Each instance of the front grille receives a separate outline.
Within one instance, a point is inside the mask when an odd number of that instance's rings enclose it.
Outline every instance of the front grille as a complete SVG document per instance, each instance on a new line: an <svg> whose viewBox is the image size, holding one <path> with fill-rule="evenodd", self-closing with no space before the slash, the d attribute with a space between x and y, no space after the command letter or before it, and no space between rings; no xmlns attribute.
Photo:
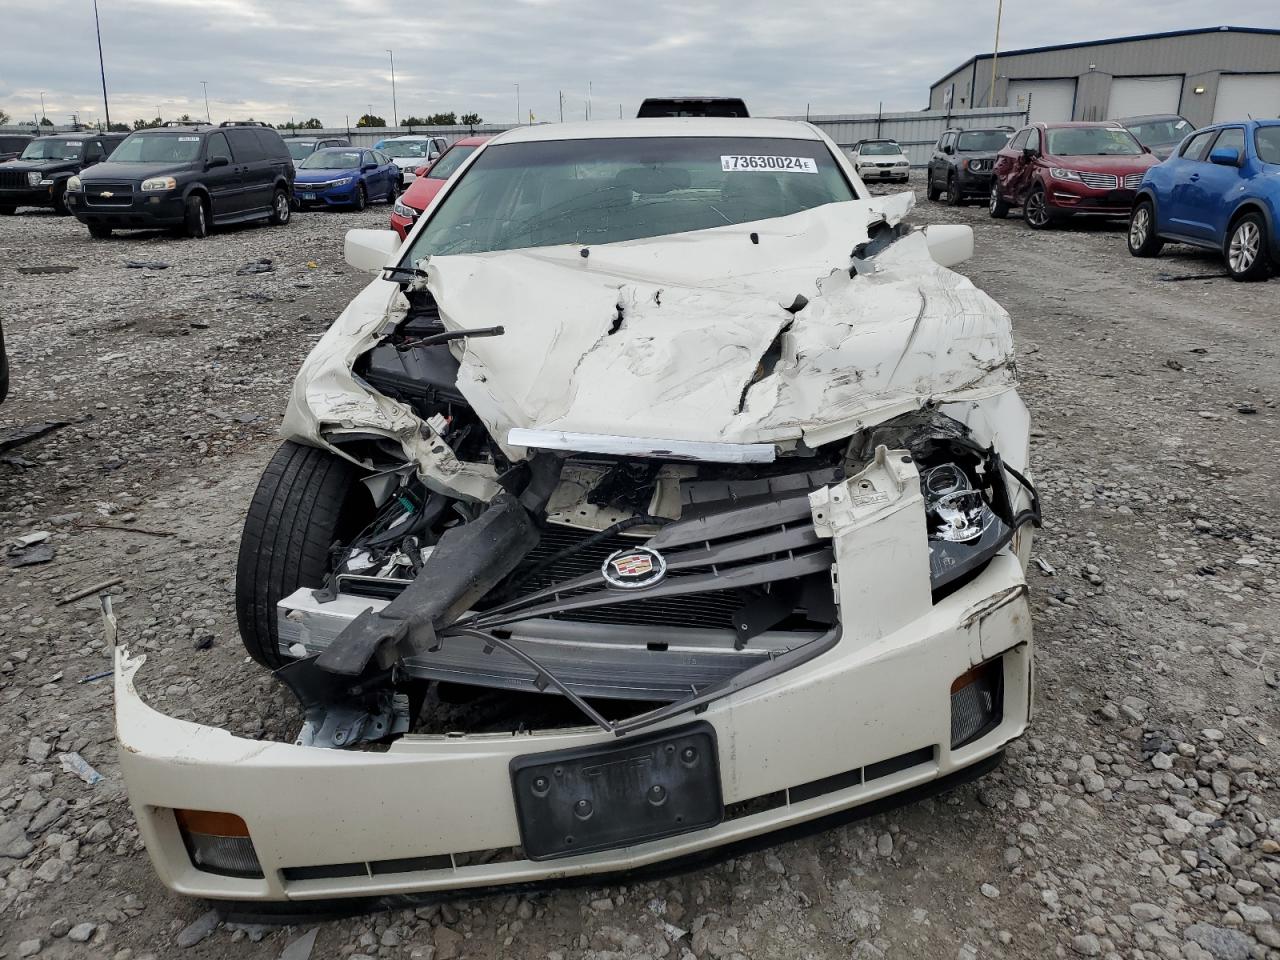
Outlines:
<svg viewBox="0 0 1280 960"><path fill-rule="evenodd" d="M29 186L26 171L0 171L0 189L8 189L12 190L25 189Z"/></svg>
<svg viewBox="0 0 1280 960"><path fill-rule="evenodd" d="M1144 173L1133 173L1124 176L1124 185L1125 189L1137 189L1140 185L1144 177Z"/></svg>
<svg viewBox="0 0 1280 960"><path fill-rule="evenodd" d="M86 204L90 206L130 206L133 201L133 184L125 182L94 181L83 184Z"/></svg>
<svg viewBox="0 0 1280 960"><path fill-rule="evenodd" d="M1115 189L1117 185L1117 179L1115 175L1083 171L1079 175L1084 184L1094 189Z"/></svg>
<svg viewBox="0 0 1280 960"><path fill-rule="evenodd" d="M553 618L591 622L733 629L733 614L744 604L739 591L717 591L684 596L638 600L614 607L601 607L556 614ZM608 557L619 549L632 548L644 542L643 538L614 536L582 548L535 573L520 584L520 593L531 593L585 574L598 572ZM564 527L549 526L523 566L527 569L554 556L565 549L583 543L593 532Z"/></svg>

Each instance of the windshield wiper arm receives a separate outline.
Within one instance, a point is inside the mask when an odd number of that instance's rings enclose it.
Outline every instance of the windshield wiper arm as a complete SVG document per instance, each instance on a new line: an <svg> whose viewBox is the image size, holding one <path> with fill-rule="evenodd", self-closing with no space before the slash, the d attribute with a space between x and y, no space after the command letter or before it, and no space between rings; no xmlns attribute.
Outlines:
<svg viewBox="0 0 1280 960"><path fill-rule="evenodd" d="M401 274L419 278L428 276L426 272L416 267L407 267L396 265L396 266L383 266L383 279L388 280L392 279L392 276Z"/></svg>
<svg viewBox="0 0 1280 960"><path fill-rule="evenodd" d="M453 340L474 337L490 337L501 336L505 334L505 329L502 325L486 328L462 329L435 334L398 344L397 349L402 351L417 347L439 345Z"/></svg>

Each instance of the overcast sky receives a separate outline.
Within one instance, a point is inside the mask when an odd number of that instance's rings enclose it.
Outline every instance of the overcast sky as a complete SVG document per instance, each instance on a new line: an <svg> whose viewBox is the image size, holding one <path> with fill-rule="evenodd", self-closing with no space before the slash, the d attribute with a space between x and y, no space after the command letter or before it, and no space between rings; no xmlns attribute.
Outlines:
<svg viewBox="0 0 1280 960"><path fill-rule="evenodd" d="M212 119L252 117L277 122L317 116L328 126L340 126L368 110L392 120L391 77L387 46L395 50L398 115L474 111L491 123L515 120L517 82L522 118L558 119L558 91L564 91L566 119L581 119L591 84L594 119L633 113L645 95L700 93L743 96L755 115L858 112L921 109L931 83L970 56L992 48L996 0L864 0L856 2L801 0L646 0L642 3L574 0L397 0L98 0L112 120L204 114L201 81L206 80ZM48 117L65 124L73 112L90 122L101 117L102 105L91 0L8 1L0 43L0 107L19 120L39 113L42 90ZM1280 27L1279 0L1237 0L1210 6L1199 0L1004 0L1001 49L1215 25L1214 16L1237 26Z"/></svg>

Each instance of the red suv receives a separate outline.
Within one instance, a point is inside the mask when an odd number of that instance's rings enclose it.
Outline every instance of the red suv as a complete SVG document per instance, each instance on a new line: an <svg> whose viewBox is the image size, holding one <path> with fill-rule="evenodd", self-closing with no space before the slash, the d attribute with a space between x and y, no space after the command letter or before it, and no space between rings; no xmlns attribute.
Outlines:
<svg viewBox="0 0 1280 960"><path fill-rule="evenodd" d="M390 222L392 228L403 241L421 214L437 195L448 180L478 146L488 140L491 136L473 136L459 139L431 164L416 170L416 178L396 202Z"/></svg>
<svg viewBox="0 0 1280 960"><path fill-rule="evenodd" d="M1004 219L1012 206L1022 206L1025 222L1035 230L1052 226L1055 220L1078 213L1127 218L1145 171L1159 161L1124 128L1113 122L1058 123L1034 123L1020 130L997 155L992 182L989 208L991 217Z"/></svg>

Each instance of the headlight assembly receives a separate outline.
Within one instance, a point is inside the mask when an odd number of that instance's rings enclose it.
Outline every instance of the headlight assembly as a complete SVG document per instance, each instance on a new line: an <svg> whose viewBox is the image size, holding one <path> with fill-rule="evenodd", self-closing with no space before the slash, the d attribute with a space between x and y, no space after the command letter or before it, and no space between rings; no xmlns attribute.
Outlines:
<svg viewBox="0 0 1280 960"><path fill-rule="evenodd" d="M27 179L29 186L35 187L40 185L43 175L41 172L28 172Z"/></svg>
<svg viewBox="0 0 1280 960"><path fill-rule="evenodd" d="M396 215L412 220L417 218L421 211L414 209L401 201L397 201L394 206L393 210Z"/></svg>
<svg viewBox="0 0 1280 960"><path fill-rule="evenodd" d="M141 191L146 192L159 192L176 189L177 184L175 178L171 177L158 177L144 180L141 185Z"/></svg>
<svg viewBox="0 0 1280 960"><path fill-rule="evenodd" d="M1072 169L1064 168L1050 167L1050 175L1057 179L1081 182L1082 178L1080 172Z"/></svg>

